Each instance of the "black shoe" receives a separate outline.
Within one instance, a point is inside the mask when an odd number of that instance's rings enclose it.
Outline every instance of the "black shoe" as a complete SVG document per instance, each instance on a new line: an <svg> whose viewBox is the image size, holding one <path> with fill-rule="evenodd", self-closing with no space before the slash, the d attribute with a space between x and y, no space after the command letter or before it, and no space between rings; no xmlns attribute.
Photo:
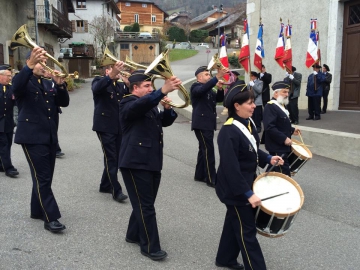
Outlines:
<svg viewBox="0 0 360 270"><path fill-rule="evenodd" d="M296 125L300 123L297 121L292 122Z"/></svg>
<svg viewBox="0 0 360 270"><path fill-rule="evenodd" d="M125 241L129 243L137 244L139 247L140 245L139 241L132 240L128 238L125 238Z"/></svg>
<svg viewBox="0 0 360 270"><path fill-rule="evenodd" d="M152 260L157 261L157 260L161 260L167 257L168 254L165 251L161 250L159 251L158 251L154 253L147 253L143 251L141 251L141 254L148 257Z"/></svg>
<svg viewBox="0 0 360 270"><path fill-rule="evenodd" d="M37 219L45 221L44 220L44 216L42 215L37 215L31 214L30 217L32 219Z"/></svg>
<svg viewBox="0 0 360 270"><path fill-rule="evenodd" d="M4 172L4 170L2 166L0 166L0 172Z"/></svg>
<svg viewBox="0 0 360 270"><path fill-rule="evenodd" d="M215 265L218 267L223 267L231 269L244 269L244 266L242 264L238 263L234 265L223 265L217 262L215 262Z"/></svg>
<svg viewBox="0 0 360 270"><path fill-rule="evenodd" d="M65 225L61 224L58 220L54 220L56 221L46 222L44 223L44 227L45 229L50 231L51 232L55 232L53 233L59 232L65 229L66 229Z"/></svg>
<svg viewBox="0 0 360 270"><path fill-rule="evenodd" d="M320 120L321 119L320 116L318 116L313 119L315 120Z"/></svg>
<svg viewBox="0 0 360 270"><path fill-rule="evenodd" d="M214 188L215 188L215 184L207 182L207 184L206 182L207 186Z"/></svg>
<svg viewBox="0 0 360 270"><path fill-rule="evenodd" d="M307 118L305 119L307 120L313 120L315 118L310 116Z"/></svg>
<svg viewBox="0 0 360 270"><path fill-rule="evenodd" d="M321 114L326 114L326 110L325 112L324 110L319 113Z"/></svg>
<svg viewBox="0 0 360 270"><path fill-rule="evenodd" d="M14 170L10 170L6 172L5 175L10 177L14 177L20 174L19 173L19 172Z"/></svg>
<svg viewBox="0 0 360 270"><path fill-rule="evenodd" d="M121 202L127 199L129 197L121 192L114 198L115 201L120 202Z"/></svg>
<svg viewBox="0 0 360 270"><path fill-rule="evenodd" d="M200 179L194 178L194 181L202 182L206 182L206 180L204 179Z"/></svg>
<svg viewBox="0 0 360 270"><path fill-rule="evenodd" d="M99 191L99 192L104 193L108 193L112 194L112 189L104 189L100 188Z"/></svg>
<svg viewBox="0 0 360 270"><path fill-rule="evenodd" d="M65 155L63 152L56 152L56 158L59 158Z"/></svg>

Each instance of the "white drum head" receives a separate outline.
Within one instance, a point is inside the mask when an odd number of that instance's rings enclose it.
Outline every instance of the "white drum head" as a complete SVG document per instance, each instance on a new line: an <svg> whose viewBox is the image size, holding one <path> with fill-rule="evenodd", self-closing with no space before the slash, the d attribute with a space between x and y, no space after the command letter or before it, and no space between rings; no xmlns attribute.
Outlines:
<svg viewBox="0 0 360 270"><path fill-rule="evenodd" d="M304 157L308 158L312 158L311 157L303 146L296 144L295 145L294 143L290 146L301 155Z"/></svg>

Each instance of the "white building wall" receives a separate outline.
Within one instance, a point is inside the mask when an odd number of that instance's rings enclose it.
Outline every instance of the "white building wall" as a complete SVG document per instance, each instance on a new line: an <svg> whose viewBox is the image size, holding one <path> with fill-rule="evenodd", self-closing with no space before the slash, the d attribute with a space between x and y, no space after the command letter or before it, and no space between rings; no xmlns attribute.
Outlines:
<svg viewBox="0 0 360 270"><path fill-rule="evenodd" d="M281 69L274 58L280 27L280 16L286 26L289 18L292 28L292 42L293 65L302 76L302 83L301 92L299 100L299 108L303 109L307 109L306 85L308 76L312 73L312 68L308 69L305 65L306 55L310 31L310 18L318 18L318 29L320 33L321 64L328 64L333 76L333 81L329 96L329 102L328 109L337 111L339 102L340 74L341 61L343 10L344 4L336 0L319 0L315 1L311 0L296 1L278 0L269 1L265 0L247 0L247 13L249 25L251 60L252 66L259 21L261 17L264 28L263 41L264 39L265 57L262 62L266 67L267 71L273 75L273 82L283 80L286 71Z"/></svg>

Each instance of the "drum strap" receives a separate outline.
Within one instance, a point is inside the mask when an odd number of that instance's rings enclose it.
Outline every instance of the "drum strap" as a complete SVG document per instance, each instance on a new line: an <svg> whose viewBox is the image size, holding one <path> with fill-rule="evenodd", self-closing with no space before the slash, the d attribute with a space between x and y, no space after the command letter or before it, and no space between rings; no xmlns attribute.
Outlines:
<svg viewBox="0 0 360 270"><path fill-rule="evenodd" d="M249 131L245 125L244 125L240 122L236 120L233 120L233 124L238 127L241 132L246 136L257 153L257 146L256 141L254 137ZM253 124L253 122L251 119L250 122L251 120Z"/></svg>

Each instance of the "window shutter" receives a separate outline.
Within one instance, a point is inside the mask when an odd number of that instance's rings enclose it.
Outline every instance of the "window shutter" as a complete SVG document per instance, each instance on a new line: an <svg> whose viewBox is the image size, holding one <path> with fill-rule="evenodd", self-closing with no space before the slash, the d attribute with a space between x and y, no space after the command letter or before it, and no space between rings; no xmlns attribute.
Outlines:
<svg viewBox="0 0 360 270"><path fill-rule="evenodd" d="M87 32L88 32L88 22L86 19L84 22L84 31Z"/></svg>
<svg viewBox="0 0 360 270"><path fill-rule="evenodd" d="M76 21L74 20L71 21L72 28L72 32L76 32Z"/></svg>

